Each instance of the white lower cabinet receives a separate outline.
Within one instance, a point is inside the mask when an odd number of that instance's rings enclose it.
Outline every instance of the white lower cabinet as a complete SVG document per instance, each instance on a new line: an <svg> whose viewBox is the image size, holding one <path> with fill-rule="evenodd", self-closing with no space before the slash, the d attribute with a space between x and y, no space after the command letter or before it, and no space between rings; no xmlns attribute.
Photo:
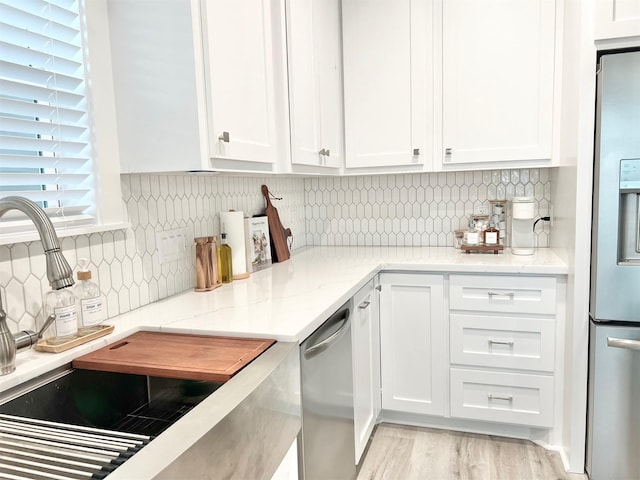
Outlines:
<svg viewBox="0 0 640 480"><path fill-rule="evenodd" d="M444 415L444 402L446 386L447 365L444 344L444 283L442 275L418 273L383 273L380 277L381 292L380 299L381 331L382 409L440 416Z"/></svg>
<svg viewBox="0 0 640 480"><path fill-rule="evenodd" d="M553 423L553 376L451 368L450 372L451 392L451 416L454 417L541 427L551 427Z"/></svg>
<svg viewBox="0 0 640 480"><path fill-rule="evenodd" d="M550 436L559 420L557 390L563 372L557 371L559 353L557 344L563 337L561 325L564 300L563 282L551 275L397 272L380 273L377 283L372 279L353 298L352 328L353 333L354 411L356 465L360 462L373 428L380 414L388 421L410 418L412 422L457 427L475 422L477 431L493 433L511 425L515 428L530 427L549 430Z"/></svg>
<svg viewBox="0 0 640 480"><path fill-rule="evenodd" d="M555 323L553 319L544 318L500 317L493 315L450 314L450 355L451 363L500 368L507 366L511 368L552 372L554 367Z"/></svg>
<svg viewBox="0 0 640 480"><path fill-rule="evenodd" d="M554 383L556 336L556 278L548 276L496 275L451 275L449 279L450 387L450 413L452 417L538 427L553 427L554 415Z"/></svg>
<svg viewBox="0 0 640 480"><path fill-rule="evenodd" d="M359 463L375 424L381 409L380 388L380 370L379 317L378 298L373 279L353 296L352 330L354 393L355 462Z"/></svg>

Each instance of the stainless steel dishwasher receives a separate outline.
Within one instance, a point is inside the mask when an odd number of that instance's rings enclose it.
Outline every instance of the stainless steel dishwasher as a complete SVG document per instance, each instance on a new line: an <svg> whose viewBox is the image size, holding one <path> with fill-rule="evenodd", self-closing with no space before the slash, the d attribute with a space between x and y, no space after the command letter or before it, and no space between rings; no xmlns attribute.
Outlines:
<svg viewBox="0 0 640 480"><path fill-rule="evenodd" d="M351 306L349 302L339 309L301 344L302 412L302 423L300 461L300 478L304 480L324 480L331 479L348 480L356 478L355 454L351 324L350 318Z"/></svg>

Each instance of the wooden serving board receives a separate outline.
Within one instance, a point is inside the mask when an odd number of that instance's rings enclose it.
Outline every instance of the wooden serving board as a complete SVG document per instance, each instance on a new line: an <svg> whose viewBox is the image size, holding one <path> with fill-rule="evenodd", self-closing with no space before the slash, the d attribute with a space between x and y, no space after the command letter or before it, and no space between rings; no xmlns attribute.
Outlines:
<svg viewBox="0 0 640 480"><path fill-rule="evenodd" d="M494 245L472 245L462 244L460 249L464 251L468 254L473 251L474 252L492 252L495 254L497 254L504 249L504 246L500 244Z"/></svg>
<svg viewBox="0 0 640 480"><path fill-rule="evenodd" d="M276 340L221 337L151 332L138 332L120 341L75 359L73 363L73 368L143 375L158 377L223 382L228 380L273 344Z"/></svg>
<svg viewBox="0 0 640 480"><path fill-rule="evenodd" d="M284 261L290 259L290 253L286 238L292 235L290 229L286 229L282 226L277 209L272 205L268 188L266 185L262 185L262 192L266 202L265 214L267 216L271 241L273 246L272 253L272 262L275 263Z"/></svg>

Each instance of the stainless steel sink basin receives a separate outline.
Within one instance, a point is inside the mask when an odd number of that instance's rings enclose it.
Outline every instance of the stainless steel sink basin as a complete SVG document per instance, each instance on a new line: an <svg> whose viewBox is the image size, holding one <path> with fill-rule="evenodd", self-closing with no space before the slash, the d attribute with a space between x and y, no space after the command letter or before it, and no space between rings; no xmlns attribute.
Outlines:
<svg viewBox="0 0 640 480"><path fill-rule="evenodd" d="M0 406L0 474L25 475L29 478L54 478L46 475L68 475L73 478L95 475L106 476L121 465L218 388L222 384L207 382L169 379L127 374L81 370L65 370L46 377L14 391L3 394Z"/></svg>
<svg viewBox="0 0 640 480"><path fill-rule="evenodd" d="M40 380L38 385L27 391L22 387L22 393L4 395L5 399L0 406L0 412L30 418L121 431L152 436L158 435L210 394L222 385L217 383L159 378L136 375L84 370L67 370L55 374L48 380Z"/></svg>
<svg viewBox="0 0 640 480"><path fill-rule="evenodd" d="M43 480L47 478L101 478L108 475L109 480L151 479L156 480L173 480L180 478L270 479L299 433L301 424L299 344L277 342L223 385L217 384L92 371L71 370L69 366L0 393L0 477L8 476L1 468L30 469L30 473L10 471L11 477ZM84 444L80 452L68 453L61 447L52 447L46 436L59 435L75 441L96 437L114 447L87 450ZM29 434L38 430L38 445L28 447L21 441L10 438L14 429ZM101 471L70 475L68 469L81 469L74 463L97 464ZM48 457L52 463L43 476L37 455ZM118 457L111 461L113 453L99 450L114 450ZM8 453L9 447L19 449Z"/></svg>

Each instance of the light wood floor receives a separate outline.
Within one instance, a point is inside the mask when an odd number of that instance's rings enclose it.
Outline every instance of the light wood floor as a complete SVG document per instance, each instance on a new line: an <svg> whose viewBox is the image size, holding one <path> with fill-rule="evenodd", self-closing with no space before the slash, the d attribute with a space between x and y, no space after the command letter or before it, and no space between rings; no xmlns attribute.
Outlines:
<svg viewBox="0 0 640 480"><path fill-rule="evenodd" d="M424 428L386 424L381 424L376 428L368 451L358 474L357 480L408 480L419 479L444 480L587 480L586 475L572 475L565 472L559 455L527 441L513 439Z"/></svg>

